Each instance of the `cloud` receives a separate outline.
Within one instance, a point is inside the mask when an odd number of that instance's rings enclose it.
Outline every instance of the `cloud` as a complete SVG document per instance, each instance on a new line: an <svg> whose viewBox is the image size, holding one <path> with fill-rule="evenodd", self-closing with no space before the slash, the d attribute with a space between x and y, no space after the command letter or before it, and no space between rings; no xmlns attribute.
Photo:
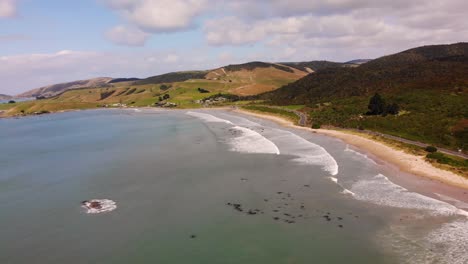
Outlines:
<svg viewBox="0 0 468 264"><path fill-rule="evenodd" d="M119 45L134 46L143 46L151 35L136 28L125 26L120 25L113 28L105 33L105 37L109 40Z"/></svg>
<svg viewBox="0 0 468 264"><path fill-rule="evenodd" d="M10 18L15 16L17 11L17 0L0 0L0 18Z"/></svg>
<svg viewBox="0 0 468 264"><path fill-rule="evenodd" d="M165 57L164 62L169 63L175 63L179 61L179 56L174 54L169 54Z"/></svg>
<svg viewBox="0 0 468 264"><path fill-rule="evenodd" d="M174 71L208 69L218 65L216 60L208 60L210 49L194 50L199 56L194 56L190 51L174 53L166 51L149 51L107 52L98 52L66 50L50 53L44 53L24 54L8 56L0 56L0 78L2 82L0 93L11 94L17 94L31 89L53 84L98 77L137 77L141 78Z"/></svg>
<svg viewBox="0 0 468 264"><path fill-rule="evenodd" d="M136 26L145 31L156 33L165 32L171 32L185 30L193 26L194 20L200 14L208 7L208 0L136 0L132 1L128 0L104 0L105 3L112 9L116 11L128 22Z"/></svg>
<svg viewBox="0 0 468 264"><path fill-rule="evenodd" d="M280 55L290 55L289 60L302 60L323 59L344 60L362 57L367 58L376 57L421 45L449 43L465 41L468 34L468 21L465 17L468 9L468 1L460 0L409 1L403 0L384 0L380 1L362 0L333 0L325 1L303 0L261 0L255 1L240 0L225 2L230 15L217 15L204 22L203 30L206 42L210 45L219 46L231 46L260 45L269 51L267 57L271 59L285 57Z"/></svg>

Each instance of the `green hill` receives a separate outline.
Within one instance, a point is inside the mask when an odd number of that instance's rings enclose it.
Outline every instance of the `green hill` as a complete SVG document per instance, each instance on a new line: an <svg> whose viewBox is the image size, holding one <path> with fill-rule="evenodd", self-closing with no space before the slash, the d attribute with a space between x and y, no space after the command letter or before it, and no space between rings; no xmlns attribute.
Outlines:
<svg viewBox="0 0 468 264"><path fill-rule="evenodd" d="M71 109L85 109L106 106L125 105L130 107L153 106L161 101L175 104L180 108L191 108L202 107L200 100L218 95L220 93L241 96L255 95L276 89L286 84L304 77L307 73L283 65L261 62L251 62L246 64L230 65L212 70L176 72L159 75L139 80L132 78L106 79L104 83L98 82L93 83L89 80L48 86L28 93L47 95L45 99L8 105L1 105L2 115L7 116L57 111Z"/></svg>
<svg viewBox="0 0 468 264"><path fill-rule="evenodd" d="M411 139L418 140L455 149L462 148L466 151L468 146L468 43L459 43L450 45L440 45L420 47L392 55L382 57L363 64L358 67L349 67L327 68L319 71L262 96L275 104L283 105L296 104L304 104L308 105L313 122L325 125L331 125L345 127L362 127ZM399 116L365 116L369 99L376 92L380 93L388 103L397 103L401 110Z"/></svg>

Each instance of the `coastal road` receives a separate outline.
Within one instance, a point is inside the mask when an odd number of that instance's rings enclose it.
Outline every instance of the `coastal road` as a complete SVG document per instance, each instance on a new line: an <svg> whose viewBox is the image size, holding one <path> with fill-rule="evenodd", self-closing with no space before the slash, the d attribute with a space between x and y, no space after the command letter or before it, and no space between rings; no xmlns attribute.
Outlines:
<svg viewBox="0 0 468 264"><path fill-rule="evenodd" d="M420 142L411 140L399 137L378 132L371 131L365 130L364 131L355 129L344 129L334 128L332 129L339 130L348 130L361 133L365 133L371 135L375 135L394 140L400 142L417 146L424 148L425 148L431 145ZM461 152L459 152L447 149L442 148L438 148L438 151L442 153L458 157L465 159L468 159L468 155ZM307 115L304 113L294 110L289 110L287 111L294 112L300 118L299 123L300 126L306 126L307 124Z"/></svg>
<svg viewBox="0 0 468 264"><path fill-rule="evenodd" d="M425 148L431 145L423 143L422 142L414 141L395 136L390 135L372 131L368 131L368 130L363 131L355 129L350 129L348 130L356 131L361 133L365 133L371 135L375 135L394 140L400 142L417 146L424 148ZM466 159L468 159L468 155L461 152L459 152L447 149L441 148L437 148L439 152L450 155Z"/></svg>
<svg viewBox="0 0 468 264"><path fill-rule="evenodd" d="M345 129L334 127L329 127L334 130L349 131L364 133L371 135L375 135L394 140L400 142L425 148L430 145L421 142L410 140L403 138L382 133L373 131L365 130L349 129ZM274 108L283 110L294 113L299 117L298 125L304 127L308 125L308 118L307 114L296 110L289 110L281 107L269 106L267 107ZM468 155L464 153L451 150L442 148L437 148L439 152L450 155L458 157L465 159L468 159Z"/></svg>
<svg viewBox="0 0 468 264"><path fill-rule="evenodd" d="M298 116L299 116L299 120L298 122L299 126L301 126L305 127L307 124L307 116L306 114L295 110L290 110L293 112Z"/></svg>
<svg viewBox="0 0 468 264"><path fill-rule="evenodd" d="M281 107L273 106L268 106L266 107L274 108L290 112L296 114L299 118L298 125L303 127L307 126L307 121L308 119L307 114L300 112L301 111L286 109Z"/></svg>

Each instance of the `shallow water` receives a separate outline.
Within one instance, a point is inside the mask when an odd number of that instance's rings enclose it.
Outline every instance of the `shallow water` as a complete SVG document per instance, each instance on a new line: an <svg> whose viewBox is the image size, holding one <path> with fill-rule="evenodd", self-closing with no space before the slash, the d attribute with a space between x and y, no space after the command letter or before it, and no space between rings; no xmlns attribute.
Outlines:
<svg viewBox="0 0 468 264"><path fill-rule="evenodd" d="M360 152L335 139L280 127L270 122L224 111L165 111L99 110L0 120L0 225L0 263L344 263L467 263L468 259L463 243L468 241L466 216L456 207L464 202L446 198L440 201L392 183L392 171ZM117 205L116 210L100 214L87 214L80 202L92 199L113 199ZM240 203L244 212L239 212L227 203ZM256 215L246 214L251 209Z"/></svg>

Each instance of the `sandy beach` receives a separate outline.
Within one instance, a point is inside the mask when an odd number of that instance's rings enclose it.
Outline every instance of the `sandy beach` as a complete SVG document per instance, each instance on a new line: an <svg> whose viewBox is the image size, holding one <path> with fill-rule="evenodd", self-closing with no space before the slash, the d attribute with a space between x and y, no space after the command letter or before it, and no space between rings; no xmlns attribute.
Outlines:
<svg viewBox="0 0 468 264"><path fill-rule="evenodd" d="M468 179L451 172L437 168L428 162L421 156L416 156L391 147L380 142L376 141L357 135L334 130L322 129L315 129L304 127L296 126L290 121L280 117L237 109L235 112L237 112L270 120L282 125L296 128L337 138L351 145L368 152L383 161L396 166L401 171L419 176L441 181L447 184L461 188L468 189Z"/></svg>

